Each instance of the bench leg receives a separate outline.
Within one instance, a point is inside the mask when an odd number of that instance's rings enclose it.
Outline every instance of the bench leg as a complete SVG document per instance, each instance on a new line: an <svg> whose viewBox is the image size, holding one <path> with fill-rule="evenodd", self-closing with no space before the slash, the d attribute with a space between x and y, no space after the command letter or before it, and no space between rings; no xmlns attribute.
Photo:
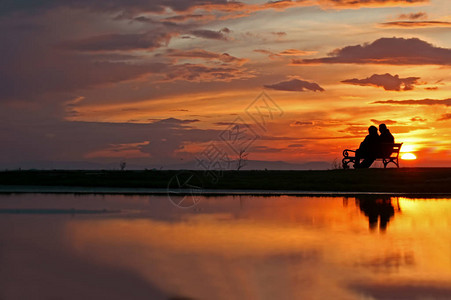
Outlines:
<svg viewBox="0 0 451 300"><path fill-rule="evenodd" d="M383 160L384 168L388 167L387 166L390 162L396 165L397 168L399 168L399 163L398 158L393 158L388 160L384 159Z"/></svg>
<svg viewBox="0 0 451 300"><path fill-rule="evenodd" d="M353 162L355 160L352 158L346 157L342 159L342 165L343 169L349 169L350 167L349 168L349 163Z"/></svg>

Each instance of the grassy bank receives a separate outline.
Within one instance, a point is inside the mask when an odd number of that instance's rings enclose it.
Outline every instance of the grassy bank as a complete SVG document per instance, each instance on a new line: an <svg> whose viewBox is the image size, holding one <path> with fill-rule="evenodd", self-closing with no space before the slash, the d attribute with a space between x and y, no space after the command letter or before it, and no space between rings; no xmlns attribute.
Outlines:
<svg viewBox="0 0 451 300"><path fill-rule="evenodd" d="M6 171L0 172L0 185L53 186L106 187L149 188L166 188L171 181L171 187L176 187L175 175L179 174L178 178L182 183L193 175L188 183L210 189L252 189L275 190L326 191L371 192L430 193L451 193L451 168L402 168L400 169L378 169L344 170L304 171L231 171L208 173L201 171L187 171L183 174L178 171L74 171L63 170L41 171ZM217 181L213 180L212 174Z"/></svg>

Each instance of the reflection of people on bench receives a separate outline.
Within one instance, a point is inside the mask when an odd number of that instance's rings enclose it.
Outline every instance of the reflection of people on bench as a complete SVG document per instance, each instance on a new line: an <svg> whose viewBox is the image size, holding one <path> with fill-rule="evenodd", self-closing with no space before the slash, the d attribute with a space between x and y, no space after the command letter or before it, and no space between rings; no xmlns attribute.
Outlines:
<svg viewBox="0 0 451 300"><path fill-rule="evenodd" d="M375 160L378 155L379 150L380 146L380 137L377 128L374 126L370 126L368 129L369 134L365 138L363 142L360 145L359 149L356 150L354 168L369 168ZM362 163L359 162L362 158L364 159Z"/></svg>
<svg viewBox="0 0 451 300"><path fill-rule="evenodd" d="M379 220L379 227L381 231L385 231L390 220L393 215L394 217L395 210L392 204L390 196L378 195L380 196L362 196L364 195L356 197L356 201L359 206L361 210L368 218L369 224L369 228L372 230L376 229Z"/></svg>

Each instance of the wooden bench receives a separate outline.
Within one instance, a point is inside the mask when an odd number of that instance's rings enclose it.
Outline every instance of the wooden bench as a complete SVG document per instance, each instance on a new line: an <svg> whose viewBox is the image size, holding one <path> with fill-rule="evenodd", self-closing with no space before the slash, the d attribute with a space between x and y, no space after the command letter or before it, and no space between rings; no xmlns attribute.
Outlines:
<svg viewBox="0 0 451 300"><path fill-rule="evenodd" d="M400 150L403 143L396 143L392 144L389 145L392 145L392 152L389 156L383 157L377 157L376 160L380 160L384 163L384 168L386 168L389 163L393 163L394 164L399 168L399 160L398 162L399 154ZM348 164L351 163L355 163L355 150L345 149L343 152L343 156L342 163L343 169L348 169L350 168Z"/></svg>

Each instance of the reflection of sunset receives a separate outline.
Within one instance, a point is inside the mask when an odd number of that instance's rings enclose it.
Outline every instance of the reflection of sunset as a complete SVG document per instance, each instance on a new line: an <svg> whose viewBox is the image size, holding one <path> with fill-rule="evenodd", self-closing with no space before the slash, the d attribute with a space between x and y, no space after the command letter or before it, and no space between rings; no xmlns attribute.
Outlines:
<svg viewBox="0 0 451 300"><path fill-rule="evenodd" d="M359 299L352 291L336 287L346 282L389 282L393 284L405 284L413 280L418 283L425 282L451 282L451 262L447 254L451 251L448 230L451 202L447 200L415 200L403 198L393 199L385 204L393 206L394 212L384 233L368 230L368 218L354 198L310 198L283 197L277 198L224 197L201 199L205 210L216 210L216 212L186 215L180 220L128 219L85 220L71 220L64 229L68 244L78 256L133 272L165 291L178 291L184 295L195 298L206 298L210 295L219 295L220 299L241 298L255 298L262 293L270 296L282 289L287 299L302 295L306 298L323 293L330 296L340 294L343 299ZM383 204L375 195L365 201ZM302 282L302 278L309 278L309 289ZM240 290L231 289L229 285L240 286ZM341 281L337 280L336 274L340 274ZM367 198L361 196L360 203Z"/></svg>

